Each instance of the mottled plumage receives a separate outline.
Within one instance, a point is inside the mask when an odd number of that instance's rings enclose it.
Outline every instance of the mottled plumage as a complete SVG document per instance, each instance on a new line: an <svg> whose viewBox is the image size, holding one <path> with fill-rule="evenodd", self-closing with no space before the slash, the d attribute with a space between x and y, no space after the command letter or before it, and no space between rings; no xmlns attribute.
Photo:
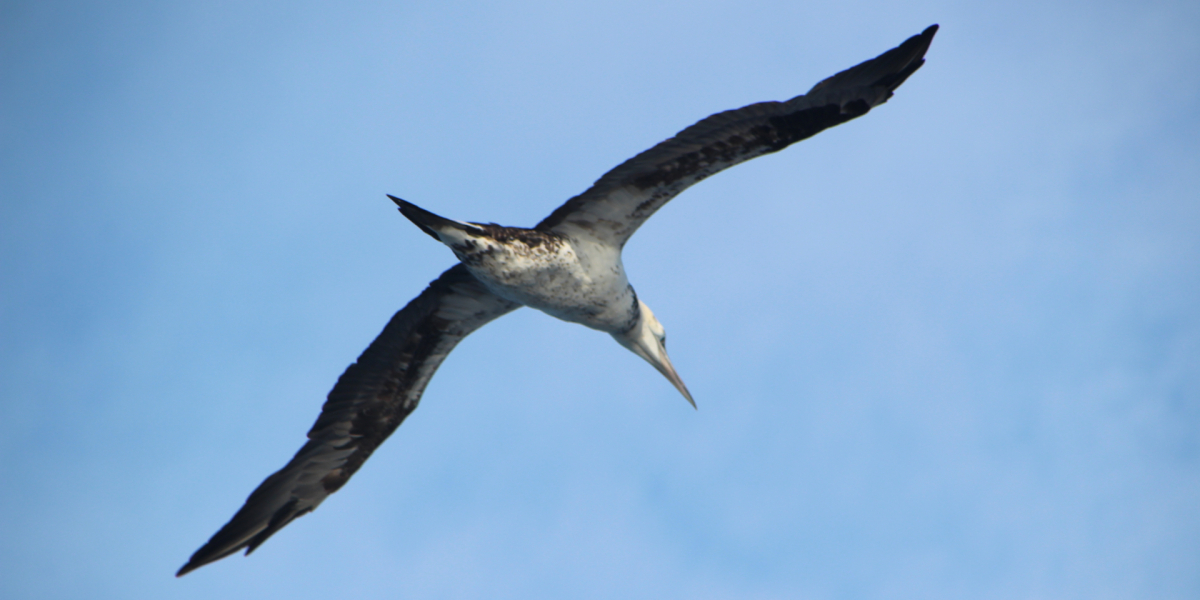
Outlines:
<svg viewBox="0 0 1200 600"><path fill-rule="evenodd" d="M691 402L691 396L666 356L664 329L627 280L621 261L621 249L639 226L666 202L694 183L741 162L778 150L826 129L862 115L887 100L901 83L919 68L936 30L936 24L886 53L818 83L808 93L785 102L766 102L712 115L606 173L587 191L567 201L533 229L452 221L393 197L403 214L431 236L448 246L460 261L399 312L334 386L304 445L288 464L265 480L249 497L242 508L179 570L178 576L245 548L247 555L287 523L317 507L328 495L338 490L415 408L428 381L449 352L464 337L495 318L523 305L611 334L614 339L655 366Z"/></svg>

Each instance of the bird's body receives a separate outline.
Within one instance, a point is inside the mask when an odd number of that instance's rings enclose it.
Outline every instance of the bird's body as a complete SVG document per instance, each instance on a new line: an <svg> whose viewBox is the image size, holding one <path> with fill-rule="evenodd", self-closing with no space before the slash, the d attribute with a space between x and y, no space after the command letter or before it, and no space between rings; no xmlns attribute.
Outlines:
<svg viewBox="0 0 1200 600"><path fill-rule="evenodd" d="M594 241L557 233L491 224L463 223L441 218L402 200L393 198L404 214L432 236L447 245L464 266L494 294L504 299L540 310L557 318L613 334L627 331L635 325L637 314L636 297L626 277L621 260L621 249Z"/></svg>
<svg viewBox="0 0 1200 600"><path fill-rule="evenodd" d="M712 115L606 173L590 189L566 202L531 229L448 220L393 197L403 214L428 234L449 247L460 260L394 316L384 330L338 380L308 435L308 440L289 463L262 482L236 514L178 571L177 576L246 548L247 554L292 520L313 510L330 494L338 490L417 405L430 378L455 345L477 328L521 306L530 306L558 318L603 331L654 366L695 406L666 354L664 329L627 280L620 256L626 241L648 217L690 185L741 162L772 152L864 114L890 97L893 91L924 63L923 57L937 29L936 24L880 56L821 81L807 93L785 102L764 102Z"/></svg>

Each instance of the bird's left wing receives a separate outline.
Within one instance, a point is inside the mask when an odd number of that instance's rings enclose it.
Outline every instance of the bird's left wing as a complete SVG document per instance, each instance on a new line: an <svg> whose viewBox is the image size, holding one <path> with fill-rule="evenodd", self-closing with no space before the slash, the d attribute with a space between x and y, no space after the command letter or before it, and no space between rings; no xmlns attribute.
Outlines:
<svg viewBox="0 0 1200 600"><path fill-rule="evenodd" d="M248 498L242 508L177 572L178 576L246 548L247 555L290 521L311 511L330 494L337 491L416 407L425 387L442 361L461 339L488 322L521 306L493 295L460 264L448 270L393 317L380 335L340 377L308 435L309 440L285 467L268 477Z"/></svg>
<svg viewBox="0 0 1200 600"><path fill-rule="evenodd" d="M884 54L823 80L805 94L784 102L764 102L712 115L606 173L590 189L564 203L535 228L621 247L645 220L684 189L713 174L750 159L779 150L822 131L862 115L891 97L894 90L924 63L923 58L938 27L934 25Z"/></svg>

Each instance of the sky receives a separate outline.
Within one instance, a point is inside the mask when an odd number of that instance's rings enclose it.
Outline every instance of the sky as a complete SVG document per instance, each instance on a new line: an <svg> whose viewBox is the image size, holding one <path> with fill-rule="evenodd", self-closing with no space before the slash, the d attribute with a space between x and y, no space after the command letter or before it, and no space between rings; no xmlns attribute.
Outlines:
<svg viewBox="0 0 1200 600"><path fill-rule="evenodd" d="M6 2L0 5L0 453L0 597L8 599L289 598L1091 599L1200 597L1200 41L1200 4L1193 2L639 2L600 3ZM668 204L627 244L624 262L631 281L668 330L672 361L700 405L694 411L662 375L606 335L524 308L472 334L444 362L418 409L342 490L247 557L233 556L176 580L175 572L300 445L334 382L394 313L455 259L396 212L389 193L451 218L529 227L618 163L713 112L798 95L823 78L886 51L934 22L941 25L923 68L871 114L702 182Z"/></svg>

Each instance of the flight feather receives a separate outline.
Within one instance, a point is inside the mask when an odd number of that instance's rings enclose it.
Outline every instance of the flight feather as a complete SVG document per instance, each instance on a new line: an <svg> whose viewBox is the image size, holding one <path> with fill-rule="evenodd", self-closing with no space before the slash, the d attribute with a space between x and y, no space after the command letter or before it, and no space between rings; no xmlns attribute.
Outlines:
<svg viewBox="0 0 1200 600"><path fill-rule="evenodd" d="M720 171L765 154L775 152L826 129L863 115L892 96L893 91L924 63L923 58L938 27L934 25L888 52L819 82L807 93L784 102L764 102L714 114L610 170L585 192L565 202L535 228L621 247L651 215L686 188Z"/></svg>
<svg viewBox="0 0 1200 600"><path fill-rule="evenodd" d="M339 378L308 434L308 440L288 464L262 482L236 514L177 572L178 576L245 548L247 554L292 520L313 510L330 494L338 490L416 407L426 386L441 362L461 339L488 322L520 306L493 295L461 263L446 271L406 306L397 312L377 338Z"/></svg>

